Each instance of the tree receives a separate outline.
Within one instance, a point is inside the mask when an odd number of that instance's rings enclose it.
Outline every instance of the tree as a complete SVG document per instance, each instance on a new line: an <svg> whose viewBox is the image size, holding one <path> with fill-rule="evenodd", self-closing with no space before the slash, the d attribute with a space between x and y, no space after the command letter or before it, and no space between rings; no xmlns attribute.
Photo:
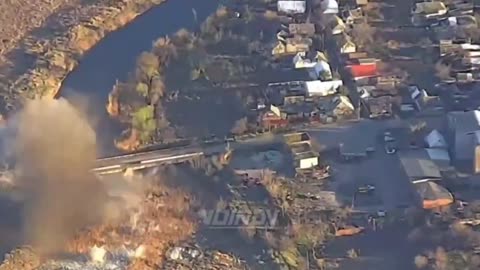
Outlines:
<svg viewBox="0 0 480 270"><path fill-rule="evenodd" d="M363 23L355 24L351 30L351 34L356 44L363 48L365 48L372 44L374 41L374 37L376 30L372 27L366 22L361 22Z"/></svg>
<svg viewBox="0 0 480 270"><path fill-rule="evenodd" d="M150 106L145 106L139 109L133 114L132 125L135 130L139 133L139 138L143 143L151 140L155 132L157 127L154 112L154 106L148 105Z"/></svg>
<svg viewBox="0 0 480 270"><path fill-rule="evenodd" d="M435 66L436 76L440 79L447 79L451 78L450 73L451 75L451 66L445 64L440 61L435 64Z"/></svg>
<svg viewBox="0 0 480 270"><path fill-rule="evenodd" d="M167 67L170 62L170 61L178 56L178 52L176 46L171 41L168 37L161 37L154 42L152 51L155 56L156 56L163 67Z"/></svg>
<svg viewBox="0 0 480 270"><path fill-rule="evenodd" d="M152 79L148 94L149 100L149 104L152 105L157 105L160 101L160 100L165 94L165 85L162 77L157 76Z"/></svg>
<svg viewBox="0 0 480 270"><path fill-rule="evenodd" d="M137 60L137 70L136 72L138 81L145 82L148 86L154 77L159 75L160 62L156 55L150 52L143 52L139 57Z"/></svg>
<svg viewBox="0 0 480 270"><path fill-rule="evenodd" d="M244 117L236 121L234 125L231 130L232 133L238 135L245 133L248 129L248 122L246 117Z"/></svg>

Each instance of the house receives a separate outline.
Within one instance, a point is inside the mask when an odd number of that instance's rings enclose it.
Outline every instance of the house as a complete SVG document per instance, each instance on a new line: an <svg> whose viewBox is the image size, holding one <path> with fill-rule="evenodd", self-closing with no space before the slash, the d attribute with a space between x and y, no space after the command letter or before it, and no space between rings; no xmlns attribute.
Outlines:
<svg viewBox="0 0 480 270"><path fill-rule="evenodd" d="M446 16L448 10L444 3L437 1L433 1L431 2L422 2L416 3L412 10L412 14L411 21L413 25L418 26L427 26L438 23L441 18Z"/></svg>
<svg viewBox="0 0 480 270"><path fill-rule="evenodd" d="M436 183L431 181L425 181L427 182L422 182L414 184L415 189L420 198L422 203L422 207L425 209L433 209L450 205L455 201L452 195L447 189Z"/></svg>
<svg viewBox="0 0 480 270"><path fill-rule="evenodd" d="M265 129L269 130L287 127L289 123L287 119L283 119L278 115L272 111L268 111L263 113L260 117L260 126Z"/></svg>
<svg viewBox="0 0 480 270"><path fill-rule="evenodd" d="M296 36L292 38L287 38L284 40L278 40L278 41L277 45L273 48L272 53L272 55L276 56L283 55L295 54L299 52L307 52L310 50L310 46L312 46L312 39L299 36Z"/></svg>
<svg viewBox="0 0 480 270"><path fill-rule="evenodd" d="M441 180L442 176L439 168L424 149L420 149L416 150L403 151L399 152L399 156L404 172L408 178L413 184L428 181L437 181Z"/></svg>
<svg viewBox="0 0 480 270"><path fill-rule="evenodd" d="M279 0L277 3L277 9L279 13L287 14L289 15L300 14L304 14L306 11L306 1L292 0Z"/></svg>
<svg viewBox="0 0 480 270"><path fill-rule="evenodd" d="M392 106L392 97L388 96L381 96L383 97L379 97L373 98L374 97L366 98L365 101L366 107L368 111L369 118L374 119L381 118L390 117L393 115Z"/></svg>
<svg viewBox="0 0 480 270"><path fill-rule="evenodd" d="M318 60L313 67L309 68L308 70L309 74L312 79L318 80L318 79L327 81L328 80L332 80L333 76L330 65L329 63L323 60Z"/></svg>
<svg viewBox="0 0 480 270"><path fill-rule="evenodd" d="M480 131L480 111L476 110L472 111L468 111L464 112L460 111L456 112L449 112L447 115L447 130L445 138L449 146L450 153L455 166L460 169L470 172L476 173L480 172L480 135L478 131Z"/></svg>
<svg viewBox="0 0 480 270"><path fill-rule="evenodd" d="M370 64L357 64L347 65L346 67L349 71L355 80L358 80L364 78L373 77L378 75L377 71L377 67L376 63L372 63Z"/></svg>
<svg viewBox="0 0 480 270"><path fill-rule="evenodd" d="M293 23L288 25L289 33L292 35L301 35L309 37L311 37L315 35L315 25L311 23Z"/></svg>
<svg viewBox="0 0 480 270"><path fill-rule="evenodd" d="M365 21L365 17L362 8L358 7L356 8L348 8L342 11L341 13L341 17L344 22L348 25L352 25L363 22Z"/></svg>
<svg viewBox="0 0 480 270"><path fill-rule="evenodd" d="M418 88L418 86L413 85L408 87L408 91L410 95L410 97L417 110L422 110L422 108L426 99L428 96L427 92L423 89Z"/></svg>
<svg viewBox="0 0 480 270"><path fill-rule="evenodd" d="M324 81L317 80L315 81L309 81L305 82L307 96L326 96L330 95L335 94L338 92L338 88L342 86L344 81L340 80Z"/></svg>
<svg viewBox="0 0 480 270"><path fill-rule="evenodd" d="M337 43L340 49L340 53L344 54L348 54L355 53L357 48L356 49L356 45L350 37L344 33L343 35L338 35ZM367 57L366 53L364 57Z"/></svg>
<svg viewBox="0 0 480 270"><path fill-rule="evenodd" d="M339 95L333 98L330 104L330 108L329 108L332 115L338 118L352 116L355 111L355 108L350 100L347 96Z"/></svg>
<svg viewBox="0 0 480 270"><path fill-rule="evenodd" d="M444 15L446 14L448 10L444 3L439 1L433 1L429 2L419 2L415 3L415 5L412 10L412 15L421 15L426 17L426 18Z"/></svg>

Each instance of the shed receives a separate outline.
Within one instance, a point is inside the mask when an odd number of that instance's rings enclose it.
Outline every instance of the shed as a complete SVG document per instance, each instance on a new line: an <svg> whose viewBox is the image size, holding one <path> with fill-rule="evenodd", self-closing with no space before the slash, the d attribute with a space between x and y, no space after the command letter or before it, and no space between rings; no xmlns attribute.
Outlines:
<svg viewBox="0 0 480 270"><path fill-rule="evenodd" d="M302 14L306 12L306 1L290 0L280 0L277 2L277 6L278 12L289 14Z"/></svg>
<svg viewBox="0 0 480 270"><path fill-rule="evenodd" d="M429 181L418 183L415 186L417 192L422 200L422 204L424 209L432 209L449 205L454 201L452 194L445 188L436 183Z"/></svg>

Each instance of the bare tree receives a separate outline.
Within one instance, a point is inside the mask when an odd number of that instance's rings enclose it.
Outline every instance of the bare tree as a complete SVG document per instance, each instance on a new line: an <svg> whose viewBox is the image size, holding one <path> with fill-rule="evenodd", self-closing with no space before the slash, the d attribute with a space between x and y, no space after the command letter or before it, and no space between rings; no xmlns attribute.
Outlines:
<svg viewBox="0 0 480 270"><path fill-rule="evenodd" d="M374 37L376 30L372 27L366 22L361 22L363 23L355 24L352 29L351 32L352 37L357 45L363 48L365 48L374 43Z"/></svg>
<svg viewBox="0 0 480 270"><path fill-rule="evenodd" d="M440 79L447 79L451 78L450 73L451 75L451 66L443 63L440 61L435 64L435 66L436 76Z"/></svg>
<svg viewBox="0 0 480 270"><path fill-rule="evenodd" d="M232 133L238 135L245 133L248 129L248 122L246 117L244 117L236 121L234 125L231 130Z"/></svg>

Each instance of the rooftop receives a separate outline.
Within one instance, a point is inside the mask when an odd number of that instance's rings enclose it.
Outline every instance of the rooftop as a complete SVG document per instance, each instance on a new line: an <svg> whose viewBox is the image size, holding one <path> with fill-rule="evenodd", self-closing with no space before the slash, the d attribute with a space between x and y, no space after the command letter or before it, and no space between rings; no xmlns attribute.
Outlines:
<svg viewBox="0 0 480 270"><path fill-rule="evenodd" d="M454 129L456 133L467 133L476 131L480 129L480 111L474 110L475 111L459 112L457 111L448 113L448 119L450 128Z"/></svg>
<svg viewBox="0 0 480 270"><path fill-rule="evenodd" d="M317 155L316 153L312 151L307 151L309 152L298 153L300 154L295 154L294 159L297 160L306 159L316 157L318 157L318 153Z"/></svg>
<svg viewBox="0 0 480 270"><path fill-rule="evenodd" d="M424 149L417 151L410 150L412 151L399 152L400 160L406 174L410 179L413 183L427 179L437 179L441 178L440 170Z"/></svg>

